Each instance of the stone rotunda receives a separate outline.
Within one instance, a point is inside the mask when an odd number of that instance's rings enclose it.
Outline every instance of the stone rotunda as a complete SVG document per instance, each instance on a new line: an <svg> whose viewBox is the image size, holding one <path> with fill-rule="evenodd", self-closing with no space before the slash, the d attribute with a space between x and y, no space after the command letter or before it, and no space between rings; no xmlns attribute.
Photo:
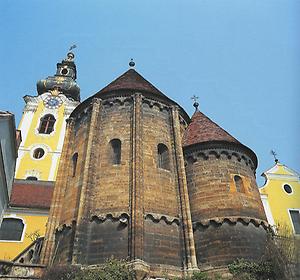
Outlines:
<svg viewBox="0 0 300 280"><path fill-rule="evenodd" d="M267 223L255 179L257 159L253 151L242 144L198 110L197 103L195 112L191 119L182 107L165 95L132 68L94 95L81 103L72 113L68 120L65 141L58 171L41 259L42 263L47 265L62 264L74 264L91 265L100 264L112 256L127 259L132 262L139 279L185 275L197 269L222 267L238 258L255 259L262 254L266 237Z"/></svg>

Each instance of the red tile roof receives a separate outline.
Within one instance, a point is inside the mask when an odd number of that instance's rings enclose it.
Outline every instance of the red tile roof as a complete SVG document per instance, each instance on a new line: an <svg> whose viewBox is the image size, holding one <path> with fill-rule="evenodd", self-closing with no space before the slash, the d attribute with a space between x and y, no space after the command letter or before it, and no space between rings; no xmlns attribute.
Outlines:
<svg viewBox="0 0 300 280"><path fill-rule="evenodd" d="M101 90L100 91L99 93L101 93L118 90L136 90L145 91L160 95L160 96L164 96L164 94L155 87L138 73L133 69L130 69L113 81Z"/></svg>
<svg viewBox="0 0 300 280"><path fill-rule="evenodd" d="M241 143L219 126L205 115L201 112L197 110L192 117L191 122L185 132L183 138L183 146L188 146L193 144L206 142L213 141L224 141L234 143Z"/></svg>
<svg viewBox="0 0 300 280"><path fill-rule="evenodd" d="M33 208L50 208L51 200L54 186L54 182L40 181L19 180L15 180L12 190L10 201L10 206L18 207Z"/></svg>

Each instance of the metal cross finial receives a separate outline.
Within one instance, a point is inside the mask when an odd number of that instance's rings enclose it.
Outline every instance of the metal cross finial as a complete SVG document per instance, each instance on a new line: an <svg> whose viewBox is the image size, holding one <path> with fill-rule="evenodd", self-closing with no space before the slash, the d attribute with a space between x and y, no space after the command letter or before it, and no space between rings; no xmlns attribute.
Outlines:
<svg viewBox="0 0 300 280"><path fill-rule="evenodd" d="M76 48L77 46L75 45L76 44L72 45L69 49L70 52L71 50Z"/></svg>
<svg viewBox="0 0 300 280"><path fill-rule="evenodd" d="M195 95L194 94L191 98L194 102L193 107L194 105L196 112L198 110L199 104L197 101L199 97Z"/></svg>
<svg viewBox="0 0 300 280"><path fill-rule="evenodd" d="M271 150L271 153L273 156L276 164L278 162L277 153L273 150Z"/></svg>

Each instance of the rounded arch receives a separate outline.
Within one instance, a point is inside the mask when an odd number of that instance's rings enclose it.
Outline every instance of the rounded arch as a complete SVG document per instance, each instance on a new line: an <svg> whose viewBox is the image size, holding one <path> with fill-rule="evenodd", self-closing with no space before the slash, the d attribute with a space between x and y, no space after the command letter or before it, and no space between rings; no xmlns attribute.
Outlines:
<svg viewBox="0 0 300 280"><path fill-rule="evenodd" d="M166 170L170 170L170 163L169 150L167 146L165 144L159 143L157 146L157 162L158 168L164 169Z"/></svg>
<svg viewBox="0 0 300 280"><path fill-rule="evenodd" d="M120 139L114 138L116 139L112 139L109 143L109 155L111 162L113 165L117 165L121 164L121 148L122 144Z"/></svg>
<svg viewBox="0 0 300 280"><path fill-rule="evenodd" d="M243 180L239 175L235 175L234 178L234 180L237 192L245 193L245 187L243 181Z"/></svg>

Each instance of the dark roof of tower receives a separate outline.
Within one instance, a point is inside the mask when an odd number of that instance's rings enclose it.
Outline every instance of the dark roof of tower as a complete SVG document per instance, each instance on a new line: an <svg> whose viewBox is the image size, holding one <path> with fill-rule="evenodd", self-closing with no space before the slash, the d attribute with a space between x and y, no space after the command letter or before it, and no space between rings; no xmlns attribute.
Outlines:
<svg viewBox="0 0 300 280"><path fill-rule="evenodd" d="M102 93L119 90L136 90L150 92L161 96L165 96L164 94L138 73L133 69L130 69L113 81L97 93Z"/></svg>
<svg viewBox="0 0 300 280"><path fill-rule="evenodd" d="M214 141L221 141L233 143L242 144L222 128L201 112L197 110L192 117L191 122L187 128L184 134L183 139L183 146L188 146L199 143Z"/></svg>

